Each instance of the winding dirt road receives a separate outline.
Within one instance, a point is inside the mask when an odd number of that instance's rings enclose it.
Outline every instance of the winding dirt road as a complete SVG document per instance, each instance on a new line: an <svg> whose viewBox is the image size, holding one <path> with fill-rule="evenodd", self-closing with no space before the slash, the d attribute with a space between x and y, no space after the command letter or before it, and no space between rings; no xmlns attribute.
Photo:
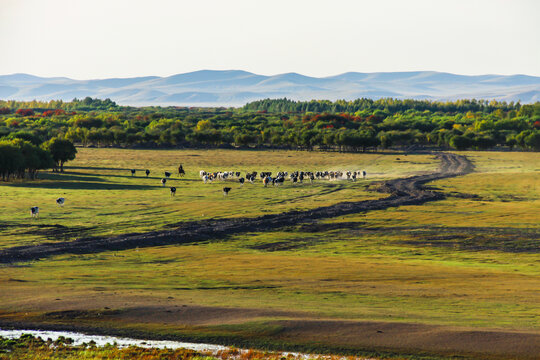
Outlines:
<svg viewBox="0 0 540 360"><path fill-rule="evenodd" d="M438 171L428 174L386 181L380 186L378 191L390 193L389 197L383 199L354 202L345 202L304 211L292 211L279 214L268 215L252 218L241 218L187 222L178 224L176 228L169 230L163 230L140 234L130 234L112 237L78 239L78 240L8 248L0 251L0 263L9 263L39 259L61 254L78 254L97 253L105 251L115 251L141 247L147 247L189 243L203 240L221 238L234 234L252 231L266 231L324 218L329 218L373 210L378 210L405 205L418 205L431 201L444 199L444 193L427 190L423 185L428 182L436 180L464 175L471 172L473 167L469 160L464 156L448 153L439 153L435 155L441 162Z"/></svg>

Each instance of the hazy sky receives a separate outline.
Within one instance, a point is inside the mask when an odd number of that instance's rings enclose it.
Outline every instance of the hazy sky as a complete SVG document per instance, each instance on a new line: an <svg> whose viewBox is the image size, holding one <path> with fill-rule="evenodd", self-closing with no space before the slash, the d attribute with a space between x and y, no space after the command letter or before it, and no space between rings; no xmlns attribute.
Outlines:
<svg viewBox="0 0 540 360"><path fill-rule="evenodd" d="M43 76L65 76L78 79L156 75L163 76L203 69L240 69L266 75L293 72L314 76L328 76L350 71L366 72L387 71L434 70L465 74L524 74L540 76L540 0L534 0L310 0L192 0L188 1L170 0L0 0L0 74L23 72Z"/></svg>

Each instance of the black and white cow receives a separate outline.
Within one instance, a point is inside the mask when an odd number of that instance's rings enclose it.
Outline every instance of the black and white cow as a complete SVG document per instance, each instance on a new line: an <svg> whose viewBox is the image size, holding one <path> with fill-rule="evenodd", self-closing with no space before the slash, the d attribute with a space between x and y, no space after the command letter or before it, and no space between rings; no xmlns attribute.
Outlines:
<svg viewBox="0 0 540 360"><path fill-rule="evenodd" d="M164 187L167 181L167 179L166 178L162 178L161 181L162 186Z"/></svg>
<svg viewBox="0 0 540 360"><path fill-rule="evenodd" d="M31 215L34 219L35 218L39 217L39 207L35 206L30 208L31 212Z"/></svg>
<svg viewBox="0 0 540 360"><path fill-rule="evenodd" d="M64 205L65 202L65 198L61 197L57 199L56 200L57 205L61 206Z"/></svg>
<svg viewBox="0 0 540 360"><path fill-rule="evenodd" d="M223 195L226 196L227 196L231 189L230 187L224 187L223 190Z"/></svg>

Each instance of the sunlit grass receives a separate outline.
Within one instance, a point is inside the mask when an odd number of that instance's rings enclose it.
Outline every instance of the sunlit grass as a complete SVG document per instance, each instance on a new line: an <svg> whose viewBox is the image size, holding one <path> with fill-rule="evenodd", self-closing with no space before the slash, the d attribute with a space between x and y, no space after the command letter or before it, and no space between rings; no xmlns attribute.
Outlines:
<svg viewBox="0 0 540 360"><path fill-rule="evenodd" d="M0 211L0 247L93 236L149 231L179 222L212 218L249 217L272 213L313 208L345 201L372 199L386 195L365 191L368 181L320 181L294 185L288 181L279 188L264 188L259 178L256 184L246 183L243 187L236 181L216 182L204 185L199 176L199 171L241 171L243 177L247 171L260 171L329 170L351 170L366 169L370 180L400 176L436 168L437 164L431 155L408 155L407 162L395 160L395 156L375 154L350 154L284 151L181 150L81 149L75 161L69 163L64 174L42 173L40 181L2 184L0 188L4 211ZM31 219L29 209L32 205L40 207L40 220ZM174 174L165 187L160 184L166 170ZM179 180L176 170L181 162L188 173ZM67 200L63 207L57 206L54 200L62 196ZM226 199L222 193L223 186L233 187ZM170 197L169 186L174 186L178 189L175 197ZM56 231L43 225L62 226L68 228ZM148 168L151 172L148 179L143 172ZM129 169L138 169L133 178Z"/></svg>

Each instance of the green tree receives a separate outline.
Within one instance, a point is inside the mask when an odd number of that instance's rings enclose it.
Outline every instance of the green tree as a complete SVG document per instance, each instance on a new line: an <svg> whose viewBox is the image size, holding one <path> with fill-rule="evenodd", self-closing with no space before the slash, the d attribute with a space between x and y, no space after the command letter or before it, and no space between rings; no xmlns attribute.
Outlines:
<svg viewBox="0 0 540 360"><path fill-rule="evenodd" d="M464 150L472 146L473 142L469 137L461 135L456 135L451 138L449 144L452 147L458 150Z"/></svg>
<svg viewBox="0 0 540 360"><path fill-rule="evenodd" d="M53 138L44 144L44 148L50 152L55 163L56 170L58 170L58 165L60 168L60 172L63 172L63 166L65 162L75 159L77 151L75 147L71 141L57 138Z"/></svg>
<svg viewBox="0 0 540 360"><path fill-rule="evenodd" d="M524 139L525 145L530 148L537 151L540 151L540 131L537 131L533 132Z"/></svg>

